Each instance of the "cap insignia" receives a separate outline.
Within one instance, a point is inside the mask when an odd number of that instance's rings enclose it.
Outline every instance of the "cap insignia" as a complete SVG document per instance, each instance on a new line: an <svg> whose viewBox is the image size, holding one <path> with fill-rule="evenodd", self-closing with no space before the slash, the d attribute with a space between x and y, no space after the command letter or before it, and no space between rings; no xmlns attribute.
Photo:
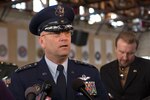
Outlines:
<svg viewBox="0 0 150 100"><path fill-rule="evenodd" d="M58 5L55 12L55 15L60 17L64 16L64 8L60 5Z"/></svg>

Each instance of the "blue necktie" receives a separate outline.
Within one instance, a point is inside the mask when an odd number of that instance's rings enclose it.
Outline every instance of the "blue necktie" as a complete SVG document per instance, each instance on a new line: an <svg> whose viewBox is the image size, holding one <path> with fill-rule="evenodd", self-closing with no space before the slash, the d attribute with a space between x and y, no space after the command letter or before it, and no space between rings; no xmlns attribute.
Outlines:
<svg viewBox="0 0 150 100"><path fill-rule="evenodd" d="M59 72L59 74L57 78L57 84L58 90L60 94L60 98L58 99L62 100L66 100L66 80L65 76L63 72L64 68L63 65L59 65L58 64L57 69Z"/></svg>

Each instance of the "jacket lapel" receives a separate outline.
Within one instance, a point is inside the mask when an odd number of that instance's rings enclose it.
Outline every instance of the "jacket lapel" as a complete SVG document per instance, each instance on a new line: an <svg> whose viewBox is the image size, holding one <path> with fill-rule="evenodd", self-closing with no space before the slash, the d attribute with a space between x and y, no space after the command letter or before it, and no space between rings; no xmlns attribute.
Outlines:
<svg viewBox="0 0 150 100"><path fill-rule="evenodd" d="M111 67L110 72L110 77L112 77L112 82L113 80L112 84L114 84L117 89L117 90L121 91L122 89L122 87L120 81L119 69L118 62L116 60L113 65L112 63L112 67L111 65L110 69Z"/></svg>
<svg viewBox="0 0 150 100"><path fill-rule="evenodd" d="M41 61L38 63L38 68L39 66L38 70L40 71L37 71L41 73L38 73L39 77L40 80L44 81L48 81L52 84L50 85L54 85L55 83L53 79L52 75L49 70L45 60L44 57L43 57Z"/></svg>
<svg viewBox="0 0 150 100"><path fill-rule="evenodd" d="M135 78L137 74L140 69L140 66L138 65L140 65L136 59L135 57L135 60L131 65L129 70L127 79L125 85L124 89L125 89L131 84L129 83L133 83L132 82Z"/></svg>
<svg viewBox="0 0 150 100"><path fill-rule="evenodd" d="M74 61L68 60L68 64L67 75L67 92L68 96L67 94L67 100L70 100L76 97L73 96L75 95L71 93L73 93L72 84L73 81L76 77L76 72L75 67L76 67L74 63L72 62Z"/></svg>

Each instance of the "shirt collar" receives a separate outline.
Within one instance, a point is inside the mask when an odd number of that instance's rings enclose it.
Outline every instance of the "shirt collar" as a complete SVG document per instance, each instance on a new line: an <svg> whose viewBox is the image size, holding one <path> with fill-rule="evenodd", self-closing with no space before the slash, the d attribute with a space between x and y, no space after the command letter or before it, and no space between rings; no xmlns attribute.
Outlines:
<svg viewBox="0 0 150 100"><path fill-rule="evenodd" d="M51 61L45 56L45 60L51 73L54 78L57 72L57 66L59 65ZM64 74L67 75L67 71L68 63L68 59L65 59L67 60L60 65L63 65L64 67Z"/></svg>

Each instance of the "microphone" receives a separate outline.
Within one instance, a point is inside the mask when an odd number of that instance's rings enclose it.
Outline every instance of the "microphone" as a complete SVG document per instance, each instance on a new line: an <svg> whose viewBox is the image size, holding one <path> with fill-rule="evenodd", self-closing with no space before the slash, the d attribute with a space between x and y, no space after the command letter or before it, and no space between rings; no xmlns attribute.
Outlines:
<svg viewBox="0 0 150 100"><path fill-rule="evenodd" d="M51 97L52 86L49 81L45 81L42 86L42 90L40 96L41 97L37 97L41 99L39 100L45 100L46 99L50 100L51 99L50 95Z"/></svg>
<svg viewBox="0 0 150 100"><path fill-rule="evenodd" d="M37 91L35 87L28 87L25 92L25 96L26 100L35 100L37 93Z"/></svg>
<svg viewBox="0 0 150 100"><path fill-rule="evenodd" d="M89 93L86 91L84 82L80 79L75 79L73 82L72 87L74 90L80 92L84 94L82 95L85 95L89 100L93 100Z"/></svg>

